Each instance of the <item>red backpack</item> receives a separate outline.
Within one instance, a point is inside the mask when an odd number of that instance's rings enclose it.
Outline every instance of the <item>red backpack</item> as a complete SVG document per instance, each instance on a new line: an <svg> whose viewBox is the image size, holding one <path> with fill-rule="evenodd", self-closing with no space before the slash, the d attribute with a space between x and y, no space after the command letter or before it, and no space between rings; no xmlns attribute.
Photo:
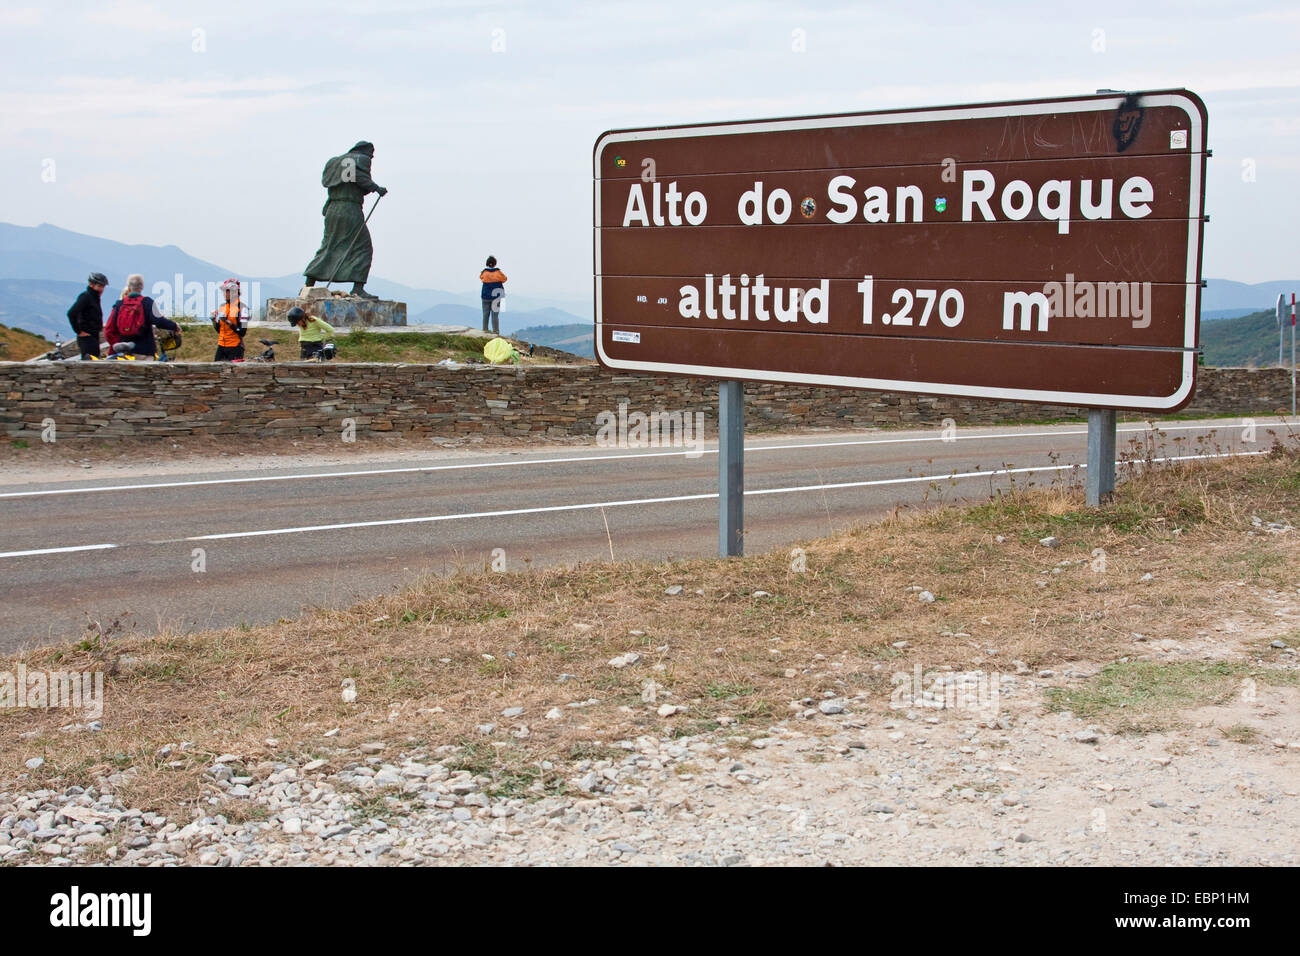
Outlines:
<svg viewBox="0 0 1300 956"><path fill-rule="evenodd" d="M146 323L143 302L143 296L128 296L122 300L118 308L117 321L118 332L124 337L134 337L138 335L144 330Z"/></svg>

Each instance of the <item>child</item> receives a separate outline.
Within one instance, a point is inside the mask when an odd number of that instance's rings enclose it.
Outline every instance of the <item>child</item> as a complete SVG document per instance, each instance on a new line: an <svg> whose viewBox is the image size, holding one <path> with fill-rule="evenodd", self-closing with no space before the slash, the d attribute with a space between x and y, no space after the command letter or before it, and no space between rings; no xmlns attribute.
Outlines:
<svg viewBox="0 0 1300 956"><path fill-rule="evenodd" d="M486 268L481 271L479 279L482 283L483 331L499 335L499 313L501 304L500 300L504 295L504 284L508 278L497 266L497 260L493 255L486 258Z"/></svg>

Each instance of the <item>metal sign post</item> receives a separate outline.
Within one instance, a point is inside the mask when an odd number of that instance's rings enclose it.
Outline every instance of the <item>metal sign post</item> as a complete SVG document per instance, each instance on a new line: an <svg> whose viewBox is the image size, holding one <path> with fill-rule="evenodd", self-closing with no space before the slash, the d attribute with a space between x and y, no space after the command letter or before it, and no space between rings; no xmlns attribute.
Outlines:
<svg viewBox="0 0 1300 956"><path fill-rule="evenodd" d="M1291 379L1292 401L1291 413L1294 418L1296 414L1296 294L1292 292L1291 309Z"/></svg>
<svg viewBox="0 0 1300 956"><path fill-rule="evenodd" d="M1113 495L1115 485L1116 409L1090 409L1088 415L1086 492L1086 506L1098 507Z"/></svg>
<svg viewBox="0 0 1300 956"><path fill-rule="evenodd" d="M1196 386L1208 116L1200 98L1185 89L843 114L613 130L599 136L593 150L595 352L603 368L613 371L703 377L719 381L719 553L743 554L743 381L1090 407L1088 501L1100 504L1114 489L1115 408L1170 413L1190 403Z"/></svg>
<svg viewBox="0 0 1300 956"><path fill-rule="evenodd" d="M724 558L743 555L743 470L744 448L743 419L743 382L736 380L727 380L719 383L719 556Z"/></svg>

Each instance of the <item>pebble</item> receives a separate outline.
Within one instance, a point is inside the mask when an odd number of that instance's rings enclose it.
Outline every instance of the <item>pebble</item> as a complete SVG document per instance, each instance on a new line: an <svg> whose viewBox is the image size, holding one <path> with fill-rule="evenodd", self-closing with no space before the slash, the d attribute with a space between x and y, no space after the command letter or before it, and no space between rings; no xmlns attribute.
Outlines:
<svg viewBox="0 0 1300 956"><path fill-rule="evenodd" d="M1059 539L1055 536L1050 536L1039 539L1038 543L1042 546L1050 548L1055 548L1059 546Z"/></svg>
<svg viewBox="0 0 1300 956"><path fill-rule="evenodd" d="M675 584L665 589L664 594L670 596L677 596L682 594L684 590L683 586L679 584Z"/></svg>
<svg viewBox="0 0 1300 956"><path fill-rule="evenodd" d="M929 590L922 590L917 594L918 600L922 603L934 603L935 597Z"/></svg>
<svg viewBox="0 0 1300 956"><path fill-rule="evenodd" d="M43 766L45 762L44 758L38 757L27 759L24 765L29 771L34 771L39 769Z"/></svg>

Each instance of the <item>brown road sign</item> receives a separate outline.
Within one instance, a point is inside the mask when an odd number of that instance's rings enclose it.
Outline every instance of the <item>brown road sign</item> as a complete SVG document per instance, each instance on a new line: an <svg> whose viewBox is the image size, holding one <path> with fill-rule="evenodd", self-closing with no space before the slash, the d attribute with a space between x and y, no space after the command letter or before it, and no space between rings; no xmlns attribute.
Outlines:
<svg viewBox="0 0 1300 956"><path fill-rule="evenodd" d="M614 131L599 137L594 154L596 347L602 365L615 369L1169 412L1189 402L1195 385L1204 200L1206 110L1195 93L1175 90L916 110Z"/></svg>

